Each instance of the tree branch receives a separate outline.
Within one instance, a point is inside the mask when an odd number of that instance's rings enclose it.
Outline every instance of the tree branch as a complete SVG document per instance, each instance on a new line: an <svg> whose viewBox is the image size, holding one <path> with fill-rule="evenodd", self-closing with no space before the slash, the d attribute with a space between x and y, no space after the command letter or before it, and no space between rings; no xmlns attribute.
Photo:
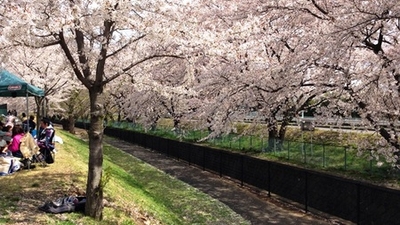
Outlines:
<svg viewBox="0 0 400 225"><path fill-rule="evenodd" d="M379 28L379 33L378 42L377 44L373 44L373 43L369 41L369 39L377 30L368 35L367 36L364 40L363 42L365 43L366 47L372 50L376 54L378 54L381 50L383 54L382 44L383 40L382 27Z"/></svg>
<svg viewBox="0 0 400 225"><path fill-rule="evenodd" d="M112 53L106 56L106 58L112 57L113 56L120 52L131 44L138 41L146 36L147 35L142 35L137 38L133 40L131 40L124 45L120 48Z"/></svg>
<svg viewBox="0 0 400 225"><path fill-rule="evenodd" d="M44 43L39 45L33 45L26 42L13 42L17 44L13 44L13 46L22 46L20 45L36 49L47 47L48 47L60 44L60 42L61 41L57 40L56 41Z"/></svg>
<svg viewBox="0 0 400 225"><path fill-rule="evenodd" d="M88 59L85 53L85 49L84 51L85 45L84 40L84 36L81 30L77 29L75 29L75 40L77 45L77 49L78 57L81 67L83 65L82 71L85 78L89 78L91 74L90 68L88 64Z"/></svg>
<svg viewBox="0 0 400 225"><path fill-rule="evenodd" d="M89 89L91 86L89 80L85 79L85 78L79 69L78 66L71 53L66 42L62 30L59 34L60 45L66 56L72 67L74 72L77 77L85 86L85 87Z"/></svg>
<svg viewBox="0 0 400 225"><path fill-rule="evenodd" d="M158 54L154 55L153 55L145 57L142 59L137 61L122 69L122 72L117 73L115 74L111 77L107 79L102 82L102 85L106 84L117 78L130 70L134 67L149 60L157 58L170 57L174 58L178 58L183 59L183 57L175 55L164 54L156 55Z"/></svg>
<svg viewBox="0 0 400 225"><path fill-rule="evenodd" d="M311 1L316 8L322 13L326 15L328 15L328 12L326 10L322 9L322 7L321 6L317 4L315 0L313 0Z"/></svg>
<svg viewBox="0 0 400 225"><path fill-rule="evenodd" d="M104 31L103 35L105 42L106 43L102 43L100 54L97 64L96 71L96 78L95 82L98 89L97 91L100 93L102 92L102 89L105 83L103 81L104 70L105 66L107 51L110 41L112 34L112 29L114 25L114 21L109 20L105 20L104 23Z"/></svg>

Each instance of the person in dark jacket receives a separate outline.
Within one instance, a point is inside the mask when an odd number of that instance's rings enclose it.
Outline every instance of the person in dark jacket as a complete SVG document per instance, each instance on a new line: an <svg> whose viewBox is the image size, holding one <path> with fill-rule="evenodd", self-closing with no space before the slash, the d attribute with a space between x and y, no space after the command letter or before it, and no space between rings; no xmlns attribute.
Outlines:
<svg viewBox="0 0 400 225"><path fill-rule="evenodd" d="M50 120L47 118L43 118L40 123L40 127L41 127L37 141L38 141L38 146L40 147L40 151L45 157L45 159L46 163L50 163L49 164L54 162L54 159L52 155L55 145L54 141L55 131Z"/></svg>
<svg viewBox="0 0 400 225"><path fill-rule="evenodd" d="M29 120L27 120L23 121L23 125L25 133L26 132L28 132L32 134L32 131L36 129L36 123L34 121L35 117L32 115L30 115Z"/></svg>

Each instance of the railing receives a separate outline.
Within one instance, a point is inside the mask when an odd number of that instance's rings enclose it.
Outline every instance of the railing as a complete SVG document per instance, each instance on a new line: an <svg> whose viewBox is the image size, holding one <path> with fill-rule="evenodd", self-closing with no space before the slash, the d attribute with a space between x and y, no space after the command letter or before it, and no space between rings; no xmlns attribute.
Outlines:
<svg viewBox="0 0 400 225"><path fill-rule="evenodd" d="M268 137L263 137L255 135L245 135L243 136L232 134L222 136L211 139L206 144L218 148L222 148L240 152L250 152L263 155L270 157L276 157L280 159L286 160L292 163L304 165L315 168L341 170L350 171L355 171L360 174L371 176L381 176L388 173L392 165L386 162L384 158L371 155L374 150L372 148L369 152L364 150L361 156L355 147L350 145L344 146L334 145L330 143L324 143L313 138L313 132L307 131L301 131L304 136L303 141L297 141L285 140L283 143L279 140L268 139ZM157 130L147 132L159 136L160 134L164 137L171 137L171 139L179 139L183 141L194 143L208 135L208 132L196 130L182 130L179 132L173 131L157 126ZM130 123L115 123L108 125L113 127L144 132L141 126Z"/></svg>
<svg viewBox="0 0 400 225"><path fill-rule="evenodd" d="M269 195L272 193L303 205L305 212L313 209L339 217L358 224L399 224L398 213L400 206L400 191L373 185L366 183L338 177L323 173L260 159L245 155L211 148L159 137L133 131L108 127L104 131L105 135L116 137L129 142L135 144L158 151L176 159L185 161L189 164L220 175L222 177L229 177L237 181L242 185L248 185L265 190ZM76 125L83 128L83 124Z"/></svg>

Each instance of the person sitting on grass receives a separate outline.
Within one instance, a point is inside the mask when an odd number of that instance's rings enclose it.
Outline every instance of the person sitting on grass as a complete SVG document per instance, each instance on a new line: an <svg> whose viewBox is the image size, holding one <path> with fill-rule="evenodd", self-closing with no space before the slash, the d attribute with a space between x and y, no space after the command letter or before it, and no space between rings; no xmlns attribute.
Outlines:
<svg viewBox="0 0 400 225"><path fill-rule="evenodd" d="M13 126L9 125L4 125L1 131L5 132L6 134L7 135L11 137L12 136L12 132Z"/></svg>
<svg viewBox="0 0 400 225"><path fill-rule="evenodd" d="M11 143L8 147L8 148L11 152L13 156L19 158L23 158L23 155L19 148L20 146L20 142L22 138L24 135L24 130L22 126L22 125L17 122L14 126L12 130L12 139Z"/></svg>
<svg viewBox="0 0 400 225"><path fill-rule="evenodd" d="M54 162L53 158L52 153L55 147L54 139L55 131L51 124L51 121L47 118L43 118L40 123L41 130L39 135L38 142L38 146L40 147L40 151L45 157L45 159L46 163L50 164Z"/></svg>
<svg viewBox="0 0 400 225"><path fill-rule="evenodd" d="M3 157L12 156L11 152L8 150L8 146L11 144L11 140L12 140L10 136L6 135L6 133L2 131L0 131L0 156Z"/></svg>
<svg viewBox="0 0 400 225"><path fill-rule="evenodd" d="M0 132L0 176L3 176L8 175L20 170L23 166L23 165L18 159L13 157L11 153L8 149L8 147L11 143L11 137L6 135L5 132Z"/></svg>
<svg viewBox="0 0 400 225"><path fill-rule="evenodd" d="M32 133L36 128L36 123L34 121L35 117L32 115L31 114L28 121L28 119L22 122L23 124L23 125L25 132L29 132L30 133L34 136L37 135Z"/></svg>

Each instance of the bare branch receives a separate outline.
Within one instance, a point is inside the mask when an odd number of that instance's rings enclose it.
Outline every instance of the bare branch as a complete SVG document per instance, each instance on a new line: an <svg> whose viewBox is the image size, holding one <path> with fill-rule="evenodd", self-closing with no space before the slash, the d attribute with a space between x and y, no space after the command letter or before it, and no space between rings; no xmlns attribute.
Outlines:
<svg viewBox="0 0 400 225"><path fill-rule="evenodd" d="M48 42L44 42L39 45L34 45L27 42L23 42L15 41L13 45L14 46L24 46L36 49L45 48L43 47L48 47L56 45L59 45L60 43L60 41L58 40L56 41Z"/></svg>
<svg viewBox="0 0 400 225"><path fill-rule="evenodd" d="M86 79L85 78L79 69L77 64L73 57L69 48L65 40L63 32L60 32L59 35L60 43L61 47L65 54L72 67L74 72L77 77L85 86L85 87L89 89L91 87L91 83Z"/></svg>
<svg viewBox="0 0 400 225"><path fill-rule="evenodd" d="M90 77L91 73L90 68L87 64L88 64L88 59L85 53L84 49L85 47L84 36L81 30L77 29L75 29L75 39L77 46L78 57L79 59L80 65L83 65L82 72L83 72L83 76L86 78Z"/></svg>
<svg viewBox="0 0 400 225"><path fill-rule="evenodd" d="M313 0L311 1L316 8L322 13L326 15L328 15L328 12L326 10L322 9L322 7L321 6L317 4L315 0Z"/></svg>
<svg viewBox="0 0 400 225"><path fill-rule="evenodd" d="M107 79L102 82L102 85L104 85L108 83L117 78L123 74L126 73L134 67L147 61L152 59L159 58L167 57L183 59L185 58L180 56L174 55L164 54L156 55L158 54L154 55L153 55L145 57L142 59L137 61L122 69L122 72L118 73Z"/></svg>
<svg viewBox="0 0 400 225"><path fill-rule="evenodd" d="M381 50L383 54L382 44L383 40L383 36L382 31L383 27L381 27L375 31L368 34L366 38L365 38L363 42L365 43L366 47L372 50L376 54L378 54ZM379 30L378 44L374 44L373 43L369 41L369 38L378 30Z"/></svg>
<svg viewBox="0 0 400 225"><path fill-rule="evenodd" d="M113 56L120 52L124 49L128 47L131 44L138 41L146 36L147 35L142 35L137 38L132 40L131 40L124 45L120 48L112 53L106 56L106 58L112 57Z"/></svg>
<svg viewBox="0 0 400 225"><path fill-rule="evenodd" d="M104 30L103 37L106 41L106 43L102 44L100 54L100 56L97 63L96 72L96 80L97 88L99 88L98 92L102 92L102 89L105 83L104 83L103 79L104 71L106 60L107 51L112 35L112 30L114 25L114 21L109 20L105 20L104 23Z"/></svg>
<svg viewBox="0 0 400 225"><path fill-rule="evenodd" d="M294 7L280 6L271 5L267 6L261 11L259 12L264 13L268 12L269 9L273 9L277 10L288 11L292 12L299 11L304 12L313 16L321 20L331 20L332 18L325 16L321 16L313 12L309 9L304 7L298 7L300 8ZM326 14L324 13L324 15L328 15Z"/></svg>

